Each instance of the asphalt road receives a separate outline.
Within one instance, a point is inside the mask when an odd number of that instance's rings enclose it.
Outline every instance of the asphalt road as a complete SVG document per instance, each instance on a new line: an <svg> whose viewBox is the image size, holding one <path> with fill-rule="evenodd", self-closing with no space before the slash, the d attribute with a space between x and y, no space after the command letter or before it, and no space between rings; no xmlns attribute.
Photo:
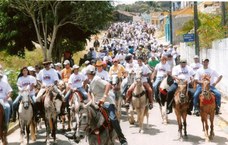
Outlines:
<svg viewBox="0 0 228 145"><path fill-rule="evenodd" d="M218 117L215 117L215 135L214 139L210 142L205 142L204 138L204 134L202 130L202 126L200 117L192 116L187 116L187 126L188 138L186 138L181 142L178 138L177 126L176 117L174 113L169 115L169 124L166 125L162 124L162 121L159 109L158 104L155 104L153 109L149 111L149 128L145 129L144 133L138 133L139 129L137 125L130 125L125 114L125 111L123 111L123 115L121 119L121 123L122 129L128 141L129 145L179 145L177 144L186 145L228 145L228 136L227 132L223 129L226 128L228 124L224 124ZM19 129L14 132L8 136L9 145L20 145L20 140ZM38 145L45 144L44 139L45 141L45 130L43 125L43 129L39 130L36 142L29 141L33 145ZM70 141L63 135L62 135L61 131L58 131L57 136L57 145L64 145L77 144ZM79 145L88 145L88 143L84 140L79 143ZM57 128L61 129L61 125L59 123ZM118 140L116 145L119 145ZM143 121L146 122L146 120Z"/></svg>

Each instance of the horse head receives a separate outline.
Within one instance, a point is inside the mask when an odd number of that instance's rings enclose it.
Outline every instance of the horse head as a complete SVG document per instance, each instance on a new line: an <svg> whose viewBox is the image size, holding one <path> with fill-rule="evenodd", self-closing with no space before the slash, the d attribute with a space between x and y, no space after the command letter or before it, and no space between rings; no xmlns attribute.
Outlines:
<svg viewBox="0 0 228 145"><path fill-rule="evenodd" d="M76 131L76 135L75 133L76 139L77 141L82 139L86 137L84 136L87 134L99 134L99 129L103 124L105 120L100 111L93 105L85 106L86 105L81 105L79 111L79 121L77 122Z"/></svg>
<svg viewBox="0 0 228 145"><path fill-rule="evenodd" d="M115 86L116 85L118 85L120 81L119 82L119 78L117 74L116 73L112 75L110 79L110 83Z"/></svg>
<svg viewBox="0 0 228 145"><path fill-rule="evenodd" d="M209 96L210 92L210 80L212 78L208 75L203 75L202 78L202 93L205 98L206 99L210 99L210 94Z"/></svg>
<svg viewBox="0 0 228 145"><path fill-rule="evenodd" d="M136 84L141 85L142 81L141 83L142 77L142 71L137 71L135 76L135 80Z"/></svg>
<svg viewBox="0 0 228 145"><path fill-rule="evenodd" d="M176 92L175 95L176 93L175 97L176 96L180 99L178 99L180 103L184 103L188 102L188 92L187 87L188 89L188 84L187 80L178 80L177 83L178 83L178 87Z"/></svg>
<svg viewBox="0 0 228 145"><path fill-rule="evenodd" d="M26 110L29 108L30 104L30 99L29 94L30 90L29 92L29 85L26 89L21 91L20 94L22 98L20 99L22 99L21 102L23 104L23 108Z"/></svg>

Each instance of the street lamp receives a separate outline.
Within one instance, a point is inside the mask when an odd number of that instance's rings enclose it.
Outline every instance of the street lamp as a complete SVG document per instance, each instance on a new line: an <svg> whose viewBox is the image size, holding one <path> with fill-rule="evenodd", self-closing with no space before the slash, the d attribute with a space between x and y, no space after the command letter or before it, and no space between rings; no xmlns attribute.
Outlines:
<svg viewBox="0 0 228 145"><path fill-rule="evenodd" d="M199 39L197 29L198 31L198 14L197 5L197 1L195 1L194 4L194 26L195 40L195 54L198 55L199 55Z"/></svg>

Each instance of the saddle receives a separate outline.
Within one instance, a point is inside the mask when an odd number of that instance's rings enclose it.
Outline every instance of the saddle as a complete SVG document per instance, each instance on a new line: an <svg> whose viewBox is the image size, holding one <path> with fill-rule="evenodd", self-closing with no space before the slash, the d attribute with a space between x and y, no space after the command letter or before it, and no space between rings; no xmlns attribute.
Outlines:
<svg viewBox="0 0 228 145"><path fill-rule="evenodd" d="M69 102L72 102L73 100L73 93L77 93L79 97L81 103L82 101L83 103L83 97L81 92L77 90L76 91L71 93L69 98Z"/></svg>
<svg viewBox="0 0 228 145"><path fill-rule="evenodd" d="M202 103L202 105L209 105L213 103L214 101L215 103L215 97L214 93L210 93L210 95L212 95L211 99L209 100L201 97L203 94L200 94L200 99L200 103Z"/></svg>

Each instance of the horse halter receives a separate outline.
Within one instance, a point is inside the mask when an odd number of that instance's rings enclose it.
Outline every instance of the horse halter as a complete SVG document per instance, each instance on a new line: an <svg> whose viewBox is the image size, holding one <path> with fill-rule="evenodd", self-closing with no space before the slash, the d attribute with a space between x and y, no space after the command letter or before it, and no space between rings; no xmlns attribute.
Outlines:
<svg viewBox="0 0 228 145"><path fill-rule="evenodd" d="M204 97L204 98L209 100L210 98L210 81L208 79L204 79L202 85L202 93Z"/></svg>
<svg viewBox="0 0 228 145"><path fill-rule="evenodd" d="M186 82L182 81L179 83L178 84L178 88L179 92L178 97L179 95L179 101L180 103L184 103L188 102L188 96L187 98L188 94L188 84Z"/></svg>

